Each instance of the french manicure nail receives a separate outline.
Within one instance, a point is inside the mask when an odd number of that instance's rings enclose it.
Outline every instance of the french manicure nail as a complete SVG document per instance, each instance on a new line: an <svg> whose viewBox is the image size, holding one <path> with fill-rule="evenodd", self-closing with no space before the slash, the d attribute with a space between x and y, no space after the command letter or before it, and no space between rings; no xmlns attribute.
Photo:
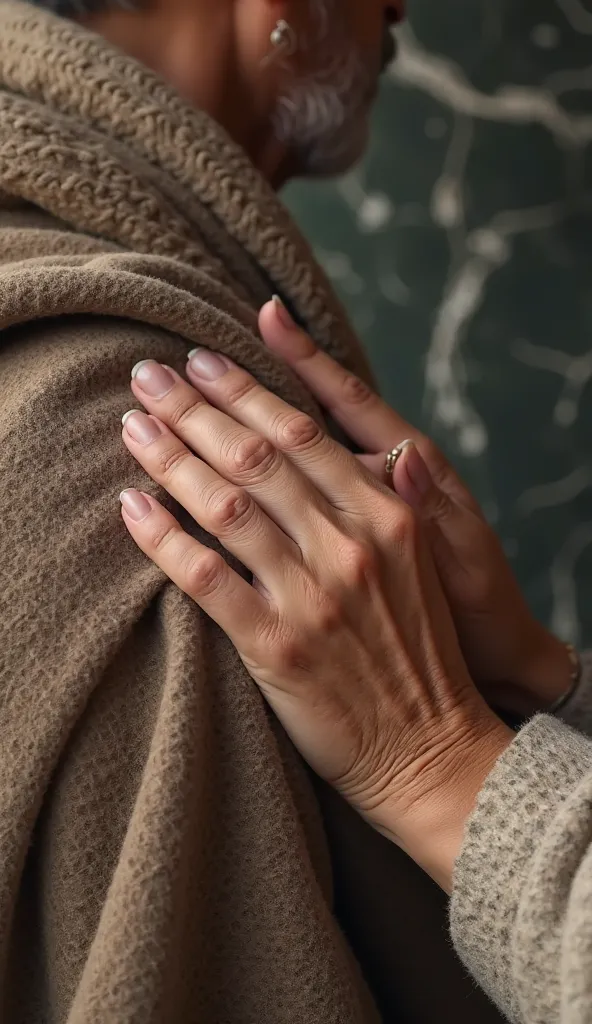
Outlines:
<svg viewBox="0 0 592 1024"><path fill-rule="evenodd" d="M141 411L135 410L131 410L126 413L122 419L122 423L132 438L142 445L146 445L157 439L162 433L161 429L157 422Z"/></svg>
<svg viewBox="0 0 592 1024"><path fill-rule="evenodd" d="M272 300L275 306L276 312L279 319L284 328L291 331L294 331L298 329L294 320L280 296L274 293Z"/></svg>
<svg viewBox="0 0 592 1024"><path fill-rule="evenodd" d="M134 366L131 373L132 378L147 396L157 399L164 397L171 391L175 384L175 380L168 368L153 360L143 360Z"/></svg>
<svg viewBox="0 0 592 1024"><path fill-rule="evenodd" d="M198 348L189 353L188 359L189 365L194 373L199 377L207 381L214 381L225 375L229 368L227 364L221 356L207 349L202 349Z"/></svg>
<svg viewBox="0 0 592 1024"><path fill-rule="evenodd" d="M152 511L152 507L146 497L139 491L135 489L126 489L120 493L120 501L128 516L135 522L140 522L146 518Z"/></svg>

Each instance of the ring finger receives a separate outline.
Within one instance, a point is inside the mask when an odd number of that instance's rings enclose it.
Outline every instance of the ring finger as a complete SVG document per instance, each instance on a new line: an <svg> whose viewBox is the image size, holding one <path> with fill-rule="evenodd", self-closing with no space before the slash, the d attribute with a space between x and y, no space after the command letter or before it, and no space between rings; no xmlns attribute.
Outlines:
<svg viewBox="0 0 592 1024"><path fill-rule="evenodd" d="M187 366L188 376L211 403L222 409L232 417L265 437L286 456L288 461L298 469L335 509L347 512L365 511L367 504L367 483L373 483L370 474L361 473L352 453L330 437L313 419L294 408L258 383L256 379L238 366L203 348L192 353ZM212 370L216 364L222 369Z"/></svg>

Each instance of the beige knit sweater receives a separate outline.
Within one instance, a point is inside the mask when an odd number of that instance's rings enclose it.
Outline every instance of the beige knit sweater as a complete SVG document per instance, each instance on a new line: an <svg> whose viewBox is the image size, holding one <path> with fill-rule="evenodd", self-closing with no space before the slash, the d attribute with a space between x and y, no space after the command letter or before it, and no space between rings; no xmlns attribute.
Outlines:
<svg viewBox="0 0 592 1024"><path fill-rule="evenodd" d="M183 369L187 350L197 343L223 349L290 402L319 415L309 395L267 352L256 337L256 310L277 290L321 345L362 374L364 362L334 296L283 208L243 155L209 119L191 110L150 73L79 28L10 0L0 0L0 815L0 1023L17 1024L373 1024L377 1003L384 1021L494 1023L501 1018L466 976L445 938L445 906L434 886L406 859L310 777L258 694L227 639L137 551L120 523L117 496L123 486L151 487L120 441L120 417L130 404L130 368L140 358L153 357ZM527 728L495 770L468 832L453 901L453 933L467 964L505 1010L521 1021L585 1021L590 987L587 843L590 819L585 776L592 768L589 742L544 719Z"/></svg>
<svg viewBox="0 0 592 1024"><path fill-rule="evenodd" d="M471 972L507 1016L515 1024L590 1024L592 1020L592 651L584 655L582 681L560 716L562 721L541 714L523 728L497 764L483 788L466 830L463 850L457 864L451 911L452 934L458 951Z"/></svg>

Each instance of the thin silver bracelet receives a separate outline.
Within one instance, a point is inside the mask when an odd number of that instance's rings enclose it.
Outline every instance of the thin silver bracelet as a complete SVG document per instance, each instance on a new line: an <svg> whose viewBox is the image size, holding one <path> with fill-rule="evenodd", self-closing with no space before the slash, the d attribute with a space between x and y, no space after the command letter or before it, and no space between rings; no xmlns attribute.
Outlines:
<svg viewBox="0 0 592 1024"><path fill-rule="evenodd" d="M570 644L565 645L572 668L570 679L570 685L567 691L559 698L547 709L546 713L551 715L556 714L566 705L574 693L580 681L582 673L582 664L579 655L574 646Z"/></svg>

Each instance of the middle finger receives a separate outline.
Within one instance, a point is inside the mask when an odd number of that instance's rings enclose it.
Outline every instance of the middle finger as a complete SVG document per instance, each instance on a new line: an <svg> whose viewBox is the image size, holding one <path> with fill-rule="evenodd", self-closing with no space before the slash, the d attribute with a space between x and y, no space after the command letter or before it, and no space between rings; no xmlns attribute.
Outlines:
<svg viewBox="0 0 592 1024"><path fill-rule="evenodd" d="M148 360L133 369L132 390L150 412L159 417L195 452L223 477L247 490L271 518L304 550L310 547L320 518L334 520L329 506L316 489L270 441L210 404L203 396L171 369ZM168 391L155 395L149 392L163 389L168 378Z"/></svg>
<svg viewBox="0 0 592 1024"><path fill-rule="evenodd" d="M336 509L350 513L367 513L368 496L367 485L376 486L376 481L360 465L351 453L321 429L313 419L294 408L263 386L250 374L232 362L202 348L190 354L187 370L188 376L211 402L228 413L236 420L256 430L287 456L290 462L305 475ZM212 372L213 366L218 366L223 363L222 372Z"/></svg>

